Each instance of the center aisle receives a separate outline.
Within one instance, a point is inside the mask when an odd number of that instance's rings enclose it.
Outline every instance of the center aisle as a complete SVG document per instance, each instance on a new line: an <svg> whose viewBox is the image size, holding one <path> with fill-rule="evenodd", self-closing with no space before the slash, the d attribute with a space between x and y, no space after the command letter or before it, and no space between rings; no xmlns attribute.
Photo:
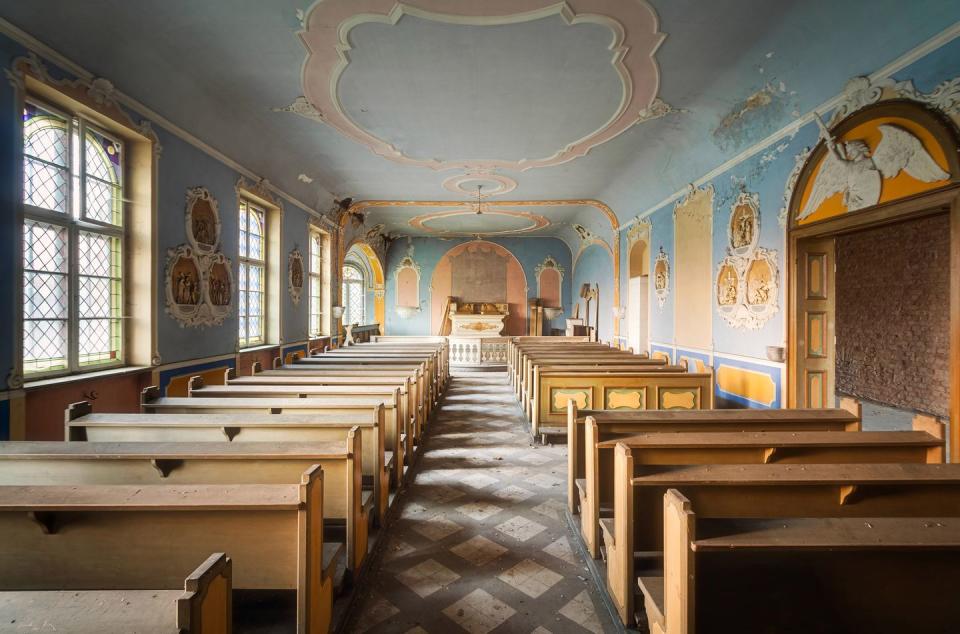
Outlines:
<svg viewBox="0 0 960 634"><path fill-rule="evenodd" d="M355 611L349 632L412 632L439 634L462 631L478 634L487 632L552 633L612 631L584 565L570 545L565 514L566 447L532 445L504 372L460 372L454 374L445 398L431 425L414 481L409 485L397 520L390 526L384 555L367 580L369 590Z"/></svg>

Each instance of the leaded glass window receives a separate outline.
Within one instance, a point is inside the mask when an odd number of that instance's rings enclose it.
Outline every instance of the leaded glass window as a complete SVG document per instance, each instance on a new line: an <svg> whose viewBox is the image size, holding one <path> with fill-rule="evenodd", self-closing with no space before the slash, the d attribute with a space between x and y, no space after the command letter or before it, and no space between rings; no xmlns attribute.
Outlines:
<svg viewBox="0 0 960 634"><path fill-rule="evenodd" d="M316 230L311 230L310 236L309 287L310 335L314 337L324 334L323 293L324 261L323 253L324 237L322 233Z"/></svg>
<svg viewBox="0 0 960 634"><path fill-rule="evenodd" d="M343 324L363 324L365 319L364 276L362 269L348 262L343 268L342 277L342 293L344 309Z"/></svg>
<svg viewBox="0 0 960 634"><path fill-rule="evenodd" d="M265 252L266 220L266 210L245 199L240 202L239 221L240 230L239 235L239 343L241 348L264 343L265 321L264 315L266 290L265 281L266 256Z"/></svg>
<svg viewBox="0 0 960 634"><path fill-rule="evenodd" d="M123 185L124 155L122 142L80 117L32 100L26 100L22 115L23 167L22 352L23 373L28 376L86 370L123 363Z"/></svg>

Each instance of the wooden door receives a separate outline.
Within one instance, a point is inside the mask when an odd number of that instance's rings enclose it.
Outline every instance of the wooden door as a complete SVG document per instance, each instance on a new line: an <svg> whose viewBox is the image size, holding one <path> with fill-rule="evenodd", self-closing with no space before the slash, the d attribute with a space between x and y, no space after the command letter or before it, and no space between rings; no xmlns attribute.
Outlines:
<svg viewBox="0 0 960 634"><path fill-rule="evenodd" d="M794 312L796 344L793 353L794 363L795 401L794 406L804 408L819 408L834 407L835 397L835 307L836 303L835 274L835 238L812 238L798 241L796 268L796 308Z"/></svg>

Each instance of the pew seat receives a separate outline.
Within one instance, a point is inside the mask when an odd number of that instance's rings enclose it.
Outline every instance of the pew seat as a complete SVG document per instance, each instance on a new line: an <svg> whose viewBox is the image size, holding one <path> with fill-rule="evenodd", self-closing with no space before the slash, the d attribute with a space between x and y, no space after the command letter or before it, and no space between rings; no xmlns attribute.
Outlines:
<svg viewBox="0 0 960 634"><path fill-rule="evenodd" d="M174 589L167 586L155 589L73 590L14 590L0 591L0 622L17 632L134 632L146 634L229 634L232 630L232 560L223 553L214 553L184 580L182 589Z"/></svg>
<svg viewBox="0 0 960 634"><path fill-rule="evenodd" d="M0 486L0 562L0 590L148 589L177 586L182 580L182 569L210 552L228 552L233 560L233 588L242 589L296 590L298 628L306 632L326 632L330 628L335 574L344 554L343 543L326 543L323 538L323 472L316 465L303 474L298 485L126 485Z"/></svg>
<svg viewBox="0 0 960 634"><path fill-rule="evenodd" d="M944 440L942 434L938 437L924 431L868 432L843 432L797 431L652 433L623 437L619 434L602 433L595 420L590 416L586 422L586 451L585 478L577 478L581 532L587 551L595 558L599 556L597 529L599 518L612 512L614 465L613 453L617 444L626 447L631 454L635 466L641 470L646 465L728 464L929 463L943 462Z"/></svg>
<svg viewBox="0 0 960 634"><path fill-rule="evenodd" d="M298 484L302 474L313 465L320 465L324 474L324 514L325 534L333 541L345 541L347 557L347 569L353 572L362 564L368 549L368 535L373 512L373 491L363 491L360 457L362 451L359 427L348 432L344 441L293 442L61 442L39 441L0 442L0 485L35 486L39 485L104 484L154 485L227 484Z"/></svg>
<svg viewBox="0 0 960 634"><path fill-rule="evenodd" d="M674 489L663 496L665 544L663 575L641 575L637 579L651 633L684 634L735 631L759 631L791 633L900 632L946 632L954 630L960 615L960 605L951 594L960 579L960 521L953 517L887 518L787 518L774 521L762 519L704 519L697 516L697 506Z"/></svg>

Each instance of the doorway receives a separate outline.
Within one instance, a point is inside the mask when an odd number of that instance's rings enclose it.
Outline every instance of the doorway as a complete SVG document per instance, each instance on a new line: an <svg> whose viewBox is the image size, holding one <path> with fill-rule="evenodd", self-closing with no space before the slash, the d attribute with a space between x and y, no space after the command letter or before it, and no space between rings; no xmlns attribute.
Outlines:
<svg viewBox="0 0 960 634"><path fill-rule="evenodd" d="M628 305L627 315L628 331L628 345L636 353L649 352L649 249L646 240L639 240L630 248L629 259Z"/></svg>

